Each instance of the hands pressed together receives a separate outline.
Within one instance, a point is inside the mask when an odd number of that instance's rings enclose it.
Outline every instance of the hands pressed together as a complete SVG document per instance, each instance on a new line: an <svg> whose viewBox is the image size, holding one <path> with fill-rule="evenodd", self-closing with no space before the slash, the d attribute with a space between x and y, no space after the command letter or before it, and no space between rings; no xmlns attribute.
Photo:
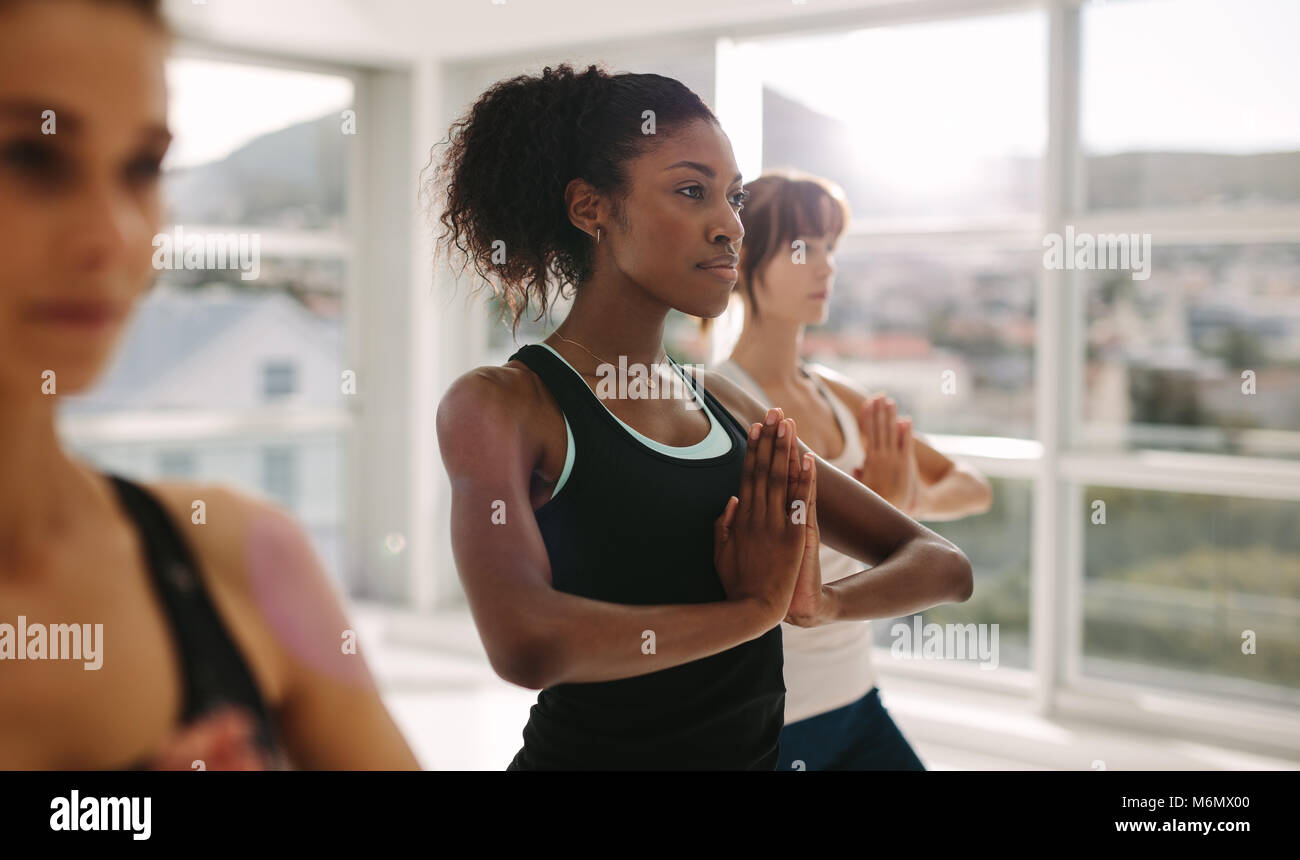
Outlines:
<svg viewBox="0 0 1300 860"><path fill-rule="evenodd" d="M821 581L819 558L819 536L816 514L816 458L810 453L799 458L795 421L785 418L779 407L769 410L765 424L751 424L738 496L732 496L715 523L714 561L729 600L753 599L770 611L774 624L781 620L800 626L814 626L829 620L830 598Z"/></svg>
<svg viewBox="0 0 1300 860"><path fill-rule="evenodd" d="M857 410L858 429L865 453L863 464L852 471L853 476L895 507L909 515L914 513L920 481L915 452L912 417L898 418L894 400L881 393L870 395Z"/></svg>

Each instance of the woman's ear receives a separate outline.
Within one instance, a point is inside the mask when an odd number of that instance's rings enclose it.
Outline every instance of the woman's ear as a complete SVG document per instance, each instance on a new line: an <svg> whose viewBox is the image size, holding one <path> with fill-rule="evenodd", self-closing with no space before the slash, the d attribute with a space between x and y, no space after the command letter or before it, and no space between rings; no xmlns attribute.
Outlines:
<svg viewBox="0 0 1300 860"><path fill-rule="evenodd" d="M600 214L599 192L582 178L573 178L566 186L564 196L566 212L571 223L578 229L592 237L594 242Z"/></svg>

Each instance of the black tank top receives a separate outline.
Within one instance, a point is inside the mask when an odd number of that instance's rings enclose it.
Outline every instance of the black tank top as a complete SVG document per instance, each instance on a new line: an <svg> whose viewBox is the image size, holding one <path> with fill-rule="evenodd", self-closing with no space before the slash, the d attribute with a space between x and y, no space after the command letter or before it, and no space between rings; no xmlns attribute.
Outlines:
<svg viewBox="0 0 1300 860"><path fill-rule="evenodd" d="M534 512L548 552L554 589L602 601L635 605L691 604L726 600L725 592L713 562L713 525L731 495L737 495L748 436L737 420L693 378L687 378L726 429L732 444L729 453L704 459L680 459L649 448L629 434L570 366L535 343L511 355L534 371L552 393L571 427L576 455L563 490ZM507 769L776 769L785 695L780 625L761 636L706 658L638 676L603 682L560 684L541 691L523 731L524 745ZM643 631L628 631L637 646Z"/></svg>
<svg viewBox="0 0 1300 860"><path fill-rule="evenodd" d="M255 741L273 763L282 763L274 725L249 668L222 621L208 595L191 552L164 508L146 488L116 474L108 474L123 506L137 528L146 552L149 571L156 595L168 619L184 677L184 703L181 723L188 724L224 703L241 707L255 724ZM128 769L146 769L148 761L133 763Z"/></svg>

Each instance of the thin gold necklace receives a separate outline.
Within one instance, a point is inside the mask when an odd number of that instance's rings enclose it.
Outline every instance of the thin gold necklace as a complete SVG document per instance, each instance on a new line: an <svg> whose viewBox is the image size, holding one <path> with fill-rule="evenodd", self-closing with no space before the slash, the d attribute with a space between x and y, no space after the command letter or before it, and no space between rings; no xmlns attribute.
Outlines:
<svg viewBox="0 0 1300 860"><path fill-rule="evenodd" d="M562 340L573 344L580 347L599 362L606 365L617 366L615 363L608 362L593 352L582 344L577 342L562 335L557 330L553 333ZM650 384L652 388L657 388L657 379L652 378ZM666 351L662 354L666 357Z"/></svg>

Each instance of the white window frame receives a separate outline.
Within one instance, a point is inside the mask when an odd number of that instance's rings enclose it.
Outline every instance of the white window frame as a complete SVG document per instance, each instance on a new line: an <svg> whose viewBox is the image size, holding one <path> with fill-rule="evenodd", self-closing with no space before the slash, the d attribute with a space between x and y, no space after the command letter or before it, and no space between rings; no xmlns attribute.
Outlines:
<svg viewBox="0 0 1300 860"><path fill-rule="evenodd" d="M341 433L347 460L343 482L345 506L343 513L347 564L346 581L354 581L361 535L357 531L357 509L363 504L350 489L356 486L358 434L362 401L358 396L342 407L284 412L274 404L250 410L186 410L182 415L134 409L98 414L62 416L59 431L74 444L196 442L268 434L282 435L279 445L312 434ZM267 256L342 262L346 273L341 293L346 339L341 359L360 366L364 359L358 297L365 259L359 254L368 224L363 212L364 186L360 172L368 157L364 143L345 155L348 227L346 232L254 228L260 237L261 252ZM326 74L351 80L354 93L352 110L363 111L365 71L358 67L238 49L199 38L182 36L174 45L170 57ZM189 232L228 234L248 231L251 225L185 224Z"/></svg>
<svg viewBox="0 0 1300 860"><path fill-rule="evenodd" d="M881 671L988 689L1018 690L1031 697L1038 714L1086 716L1127 726L1163 730L1171 725L1240 743L1244 739L1293 749L1300 745L1300 730L1290 709L1262 704L1228 703L1221 697L1169 691L1149 692L1128 683L1086 676L1082 671L1083 487L1107 486L1300 502L1300 461L1146 450L1109 454L1080 449L1075 434L1082 393L1081 288L1072 272L1044 270L1036 286L1035 415L1036 438L1008 457L1000 441L978 437L932 436L938 448L955 452L990 477L1032 480L1033 500L1030 606L1031 669L981 673L967 666L920 661L889 661L887 649L879 649ZM1078 212L1080 163L1079 111L1081 30L1079 9L1089 0L973 0L962 2L919 2L821 17L815 26L797 29L764 25L720 35L719 63L743 54L746 40L881 26L1036 10L1046 13L1048 36L1048 141L1045 156L1045 199L1041 215L1016 218L856 220L841 243L845 250L876 251L989 245L1036 248L1045 232L1063 232L1068 223L1080 232L1153 232L1163 244L1300 243L1300 206L1255 206L1241 210L1167 210ZM720 88L719 113L728 127L762 127L742 106L762 102L742 91ZM720 69L719 80L733 82L742 77ZM751 143L743 150L752 158L762 158Z"/></svg>

